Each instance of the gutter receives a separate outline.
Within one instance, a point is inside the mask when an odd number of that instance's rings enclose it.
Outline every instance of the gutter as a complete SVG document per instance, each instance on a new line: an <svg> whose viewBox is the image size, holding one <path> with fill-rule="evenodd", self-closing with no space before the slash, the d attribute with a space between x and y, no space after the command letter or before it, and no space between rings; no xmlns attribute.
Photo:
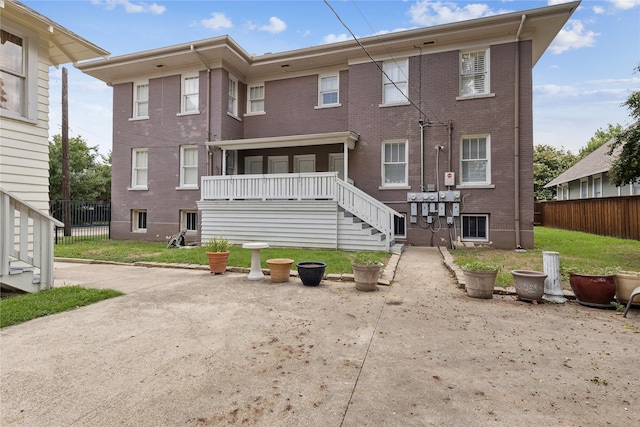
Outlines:
<svg viewBox="0 0 640 427"><path fill-rule="evenodd" d="M519 87L520 83L520 39L520 34L524 25L527 16L523 13L521 20L516 36L515 43L515 86L514 95L515 99L514 106L514 170L515 180L514 191L515 195L514 200L515 209L514 214L515 238L515 245L516 249L521 249L520 211L520 122L520 114L519 110L520 106L520 91Z"/></svg>

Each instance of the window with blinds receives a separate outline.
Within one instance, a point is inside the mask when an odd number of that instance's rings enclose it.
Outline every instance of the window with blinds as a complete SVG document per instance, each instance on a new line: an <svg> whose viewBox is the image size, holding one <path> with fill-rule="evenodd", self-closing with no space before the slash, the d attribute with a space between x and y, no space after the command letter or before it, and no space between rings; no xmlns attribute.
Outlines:
<svg viewBox="0 0 640 427"><path fill-rule="evenodd" d="M489 93L488 63L488 50L482 51L461 53L460 60L460 96L470 96Z"/></svg>

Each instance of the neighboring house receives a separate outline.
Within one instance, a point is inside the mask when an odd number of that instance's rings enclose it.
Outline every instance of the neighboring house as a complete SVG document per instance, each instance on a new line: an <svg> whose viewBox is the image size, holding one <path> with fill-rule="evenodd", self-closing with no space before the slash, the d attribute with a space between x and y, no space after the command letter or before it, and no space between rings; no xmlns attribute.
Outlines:
<svg viewBox="0 0 640 427"><path fill-rule="evenodd" d="M224 36L84 63L77 68L113 86L112 238L162 240L186 228L189 240L204 240L222 234L232 242L265 241L277 246L388 250L396 241L419 245L449 245L454 239L508 248L533 246L533 176L532 69L579 4L574 2L519 12L283 52L252 56L228 36Z"/></svg>
<svg viewBox="0 0 640 427"><path fill-rule="evenodd" d="M49 67L104 56L108 53L15 0L0 0L0 31L1 35L0 56L0 286L31 291L53 286L53 224L60 224L49 215L49 144L48 140L49 114Z"/></svg>
<svg viewBox="0 0 640 427"><path fill-rule="evenodd" d="M608 155L613 140L610 140L568 169L546 185L545 188L556 187L557 200L567 200L635 195L640 195L640 180L621 187L614 186L609 179L609 171L615 155Z"/></svg>

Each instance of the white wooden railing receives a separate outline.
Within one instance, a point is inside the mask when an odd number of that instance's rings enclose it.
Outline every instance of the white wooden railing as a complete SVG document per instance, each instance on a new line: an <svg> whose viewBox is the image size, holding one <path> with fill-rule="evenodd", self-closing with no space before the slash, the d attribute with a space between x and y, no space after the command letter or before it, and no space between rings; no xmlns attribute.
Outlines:
<svg viewBox="0 0 640 427"><path fill-rule="evenodd" d="M10 261L21 261L40 270L39 288L44 289L52 287L54 278L53 271L54 253L53 249L54 239L54 225L63 226L61 222L50 216L45 214L35 207L0 188L0 279L6 277L10 274Z"/></svg>
<svg viewBox="0 0 640 427"><path fill-rule="evenodd" d="M313 173L235 175L219 176L202 176L201 181L201 200L336 200L341 207L386 235L389 242L393 239L394 227L394 217L400 214L356 187L338 178L338 172L317 172Z"/></svg>

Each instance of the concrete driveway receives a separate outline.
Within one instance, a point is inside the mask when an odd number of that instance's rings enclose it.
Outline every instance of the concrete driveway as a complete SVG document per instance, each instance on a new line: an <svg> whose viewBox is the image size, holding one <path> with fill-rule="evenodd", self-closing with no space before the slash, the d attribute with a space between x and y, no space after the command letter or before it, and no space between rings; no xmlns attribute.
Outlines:
<svg viewBox="0 0 640 427"><path fill-rule="evenodd" d="M352 283L323 281L319 288L304 287L297 278L282 284L249 281L240 273L212 276L206 271L90 264L56 263L56 279L61 283L122 290L127 295L5 329L1 333L1 426L208 426L231 425L272 426L501 426L561 425L566 426L640 426L640 310L632 310L626 319L614 311L583 307L575 303L535 305L497 294L492 300L469 299L445 267L439 249L408 247L401 257L393 284L370 293L357 292Z"/></svg>

